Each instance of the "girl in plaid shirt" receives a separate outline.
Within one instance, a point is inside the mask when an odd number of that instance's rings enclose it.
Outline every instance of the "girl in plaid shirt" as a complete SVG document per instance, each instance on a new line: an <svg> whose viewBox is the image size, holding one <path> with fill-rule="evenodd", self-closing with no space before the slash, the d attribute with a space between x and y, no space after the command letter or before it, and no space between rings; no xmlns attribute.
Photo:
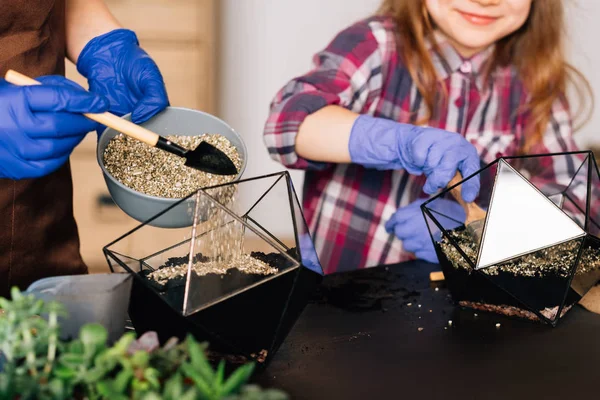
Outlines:
<svg viewBox="0 0 600 400"><path fill-rule="evenodd" d="M400 262L416 257L432 262L437 260L420 208L425 198L446 186L458 170L464 178L498 157L527 153L567 152L577 150L572 137L572 119L565 96L568 81L574 76L589 90L586 80L566 63L562 42L563 24L563 0L384 0L377 15L358 22L339 33L325 49L315 55L313 70L288 82L274 98L264 132L264 140L271 156L286 167L306 170L303 198L303 206L319 258L326 273ZM470 180L461 187L464 201L473 201L479 192L478 181ZM456 203L447 200L445 214L464 220L464 210ZM573 166L556 163L547 167L556 178Z"/></svg>

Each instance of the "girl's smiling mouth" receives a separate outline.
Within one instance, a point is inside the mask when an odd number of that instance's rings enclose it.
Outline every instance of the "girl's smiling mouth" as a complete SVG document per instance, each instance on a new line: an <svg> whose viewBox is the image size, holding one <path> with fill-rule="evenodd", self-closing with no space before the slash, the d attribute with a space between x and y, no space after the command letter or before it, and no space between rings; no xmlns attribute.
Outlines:
<svg viewBox="0 0 600 400"><path fill-rule="evenodd" d="M474 14L465 12L463 11L457 10L457 11L464 19L473 24L483 26L488 25L494 22L500 18L491 16Z"/></svg>

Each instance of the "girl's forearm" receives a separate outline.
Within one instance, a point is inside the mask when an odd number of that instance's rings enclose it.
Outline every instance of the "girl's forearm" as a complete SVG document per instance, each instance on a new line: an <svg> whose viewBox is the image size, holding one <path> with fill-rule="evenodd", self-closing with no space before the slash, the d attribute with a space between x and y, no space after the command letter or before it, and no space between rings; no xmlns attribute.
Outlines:
<svg viewBox="0 0 600 400"><path fill-rule="evenodd" d="M67 58L76 64L79 55L87 43L93 38L122 27L111 13L103 0L66 0L66 32Z"/></svg>
<svg viewBox="0 0 600 400"><path fill-rule="evenodd" d="M351 161L348 147L351 130L355 120L360 115L339 106L327 106L308 116L301 125L297 135L295 145L297 154L302 157L309 160L321 162L344 163L350 163Z"/></svg>

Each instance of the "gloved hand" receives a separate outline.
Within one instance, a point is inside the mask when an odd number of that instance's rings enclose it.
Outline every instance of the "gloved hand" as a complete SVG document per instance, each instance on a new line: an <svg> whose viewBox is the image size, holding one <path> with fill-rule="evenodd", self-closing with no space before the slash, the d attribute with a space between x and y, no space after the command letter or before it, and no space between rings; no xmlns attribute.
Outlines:
<svg viewBox="0 0 600 400"><path fill-rule="evenodd" d="M394 233L396 237L402 241L403 247L406 251L414 253L417 258L433 263L439 263L431 238L427 225L420 207L428 199L420 199L404 207L398 209L386 223L385 228L388 233ZM466 217L464 209L456 202L440 198L431 203L431 209L437 211L436 217L444 220L444 227L447 229L453 229L464 223ZM450 218L442 218L439 214L449 217ZM451 218L460 222L451 221Z"/></svg>
<svg viewBox="0 0 600 400"><path fill-rule="evenodd" d="M308 233L304 233L299 236L299 244L302 263L305 267L323 276L323 271L315 249L313 241Z"/></svg>
<svg viewBox="0 0 600 400"><path fill-rule="evenodd" d="M480 170L480 160L475 147L459 134L434 128L420 127L408 124L403 124L387 119L361 115L356 120L351 131L349 143L349 150L352 162L369 168L382 169L404 169L409 173L415 175L425 174L427 178L423 190L426 194L433 194L438 190L446 187L458 169L464 178ZM479 176L475 176L462 185L462 195L464 200L468 202L474 201L479 191Z"/></svg>
<svg viewBox="0 0 600 400"><path fill-rule="evenodd" d="M144 50L140 48L136 34L130 30L118 29L92 39L88 42L82 51L77 61L77 70L88 79L90 91L106 96L111 104L111 113L121 116L131 112L131 120L135 123L141 123L149 119L169 105L169 101L162 76L156 64Z"/></svg>
<svg viewBox="0 0 600 400"><path fill-rule="evenodd" d="M48 76L37 78L43 85L25 86L15 86L0 78L0 178L20 179L35 178L47 175L56 170L66 162L75 147L96 124L80 113L98 113L107 111L110 105L107 99L102 96L87 92L76 83L59 76Z"/></svg>

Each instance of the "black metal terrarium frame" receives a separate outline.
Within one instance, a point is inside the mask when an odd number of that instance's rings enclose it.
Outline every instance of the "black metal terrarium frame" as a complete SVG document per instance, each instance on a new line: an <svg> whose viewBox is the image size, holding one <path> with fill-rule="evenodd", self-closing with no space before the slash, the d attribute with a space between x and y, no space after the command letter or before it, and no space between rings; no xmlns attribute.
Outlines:
<svg viewBox="0 0 600 400"><path fill-rule="evenodd" d="M597 284L600 279L600 268L586 272L582 258L600 260L600 241L597 236L600 231L600 224L593 218L598 212L597 207L592 208L593 192L600 183L600 173L592 151L579 151L521 156L501 157L423 203L421 208L448 287L455 302L461 306L539 321L555 326L571 307L581 299L590 288ZM521 185L534 196L538 194L549 202L535 203L559 212L555 215L560 219L562 214L575 224L570 226L562 220L573 234L560 237L560 231L552 237L561 239L524 251L516 250L511 254L510 242L518 239L499 236L492 231L500 225L500 205L494 207L494 200L501 197L494 193L498 189L500 171L504 171L515 178L501 187L518 191L515 186ZM451 191L477 176L494 174L492 182L488 182L489 198L477 200L487 210L480 241L469 248L459 240L466 230L465 222L443 212L435 205L450 197ZM549 190L544 193L524 175L510 165L528 161L533 162L544 157L557 161L562 156L566 160L578 159L568 185L556 185L556 192ZM569 249L570 253L562 253L572 264L564 270L561 280L555 279L531 269L522 268L518 271L519 265L530 265L549 256L559 245ZM581 204L583 200L574 198L572 187L585 180L585 205ZM544 296L549 296L551 291L557 305L550 309L542 304ZM486 249L494 255L485 262L482 256ZM563 209L565 204L576 212L571 215ZM564 294L557 290L551 288L564 287ZM520 230L526 234L526 226ZM509 270L514 276L507 277Z"/></svg>
<svg viewBox="0 0 600 400"><path fill-rule="evenodd" d="M200 189L177 202L104 247L103 251L112 272L126 272L134 275L129 314L133 326L138 334L151 330L156 331L162 343L174 336L181 339L191 333L199 339L210 342L211 350L223 355L256 360L266 365L282 343L307 303L312 292L321 282L323 274L304 216L289 173L285 171L244 179ZM228 280L228 276L221 276L219 282L201 284L192 271L196 248L195 242L208 232L195 232L197 220L207 220L206 215L200 215L210 206L224 214L228 220L225 224L236 224L242 227L244 234L250 233L272 249L273 255L286 265L273 275L250 279L244 278L229 286L220 282ZM194 213L190 237L152 251L142 257L132 256L123 251L117 251L118 244L147 227L152 227L152 221L165 216L179 207L187 207ZM185 256L188 267L185 279L185 298L174 301L167 297L146 279L143 274L154 269L151 260L168 254L178 247L180 252L184 246L190 252ZM294 243L286 245L277 235L267 229L264 223L253 216L254 209L267 200L285 202L291 220ZM238 214L211 194L230 187L237 188L241 185L255 185L260 182L270 184L245 212ZM281 198L285 193L287 198Z"/></svg>

